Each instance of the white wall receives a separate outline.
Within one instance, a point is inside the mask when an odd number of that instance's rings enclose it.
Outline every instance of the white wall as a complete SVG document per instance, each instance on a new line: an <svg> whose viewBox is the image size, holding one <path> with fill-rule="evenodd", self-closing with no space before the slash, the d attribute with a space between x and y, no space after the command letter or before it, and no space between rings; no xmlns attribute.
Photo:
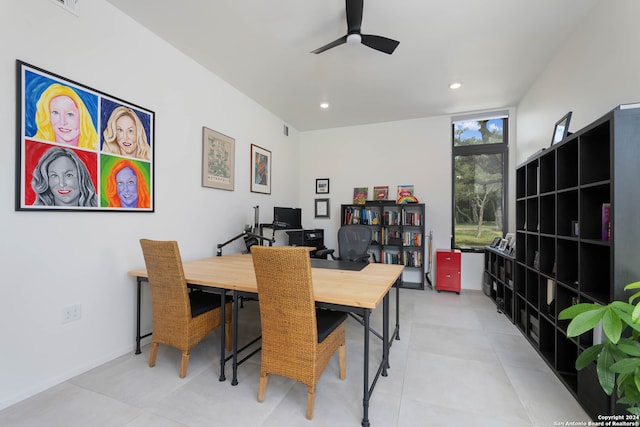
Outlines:
<svg viewBox="0 0 640 427"><path fill-rule="evenodd" d="M449 249L451 232L451 116L441 116L428 118L322 130L301 133L300 199L303 203L304 227L325 228L325 246L337 248L336 236L340 223L340 205L352 203L354 187L369 187L370 199L374 186L387 185L393 200L398 184L414 184L416 198L426 204L426 231L433 230L434 264L436 249L442 248ZM465 253L463 257L462 289L481 289L482 255ZM314 219L314 198L328 198L330 202L331 219ZM315 195L315 182L316 178L330 178L330 194Z"/></svg>
<svg viewBox="0 0 640 427"><path fill-rule="evenodd" d="M434 232L434 247L450 247L451 178L450 118L443 116L431 118L304 132L300 134L301 145L300 198L303 202L303 225L325 229L325 244L329 247L337 247L336 234L340 224L340 204L352 203L354 187L368 187L371 196L374 186L389 185L390 198L394 199L398 184L414 184L415 194L419 201L426 204L426 216L427 230L431 228ZM328 198L330 202L331 219L314 219L314 198ZM315 195L315 178L330 178L330 193L326 195Z"/></svg>
<svg viewBox="0 0 640 427"><path fill-rule="evenodd" d="M637 0L617 0L613 1L602 1L596 5L555 57L518 106L517 157L518 164L524 162L528 156L540 149L549 146L554 123L569 111L573 112L569 131L577 131L600 117L620 104L640 102L640 56L638 52L640 4Z"/></svg>
<svg viewBox="0 0 640 427"><path fill-rule="evenodd" d="M271 222L273 205L298 206L299 136L294 129L285 138L282 121L155 36L103 0L83 1L80 19L48 0L6 1L0 17L0 94L0 200L4 200L0 208L0 268L2 275L0 290L0 409L133 349L134 339L134 279L127 276L127 271L144 265L138 238L178 239L184 260L215 254L215 246L242 231L244 224L253 222L252 206L260 205L261 222ZM16 114L16 58L156 112L155 121L155 213L61 212L15 212L14 205ZM235 192L200 187L201 137L203 125L236 138ZM272 151L274 166L271 196L249 193L249 149L251 142ZM82 304L82 320L62 325L61 309L72 304ZM225 253L241 250L240 242L230 245ZM145 323L150 324L148 310Z"/></svg>

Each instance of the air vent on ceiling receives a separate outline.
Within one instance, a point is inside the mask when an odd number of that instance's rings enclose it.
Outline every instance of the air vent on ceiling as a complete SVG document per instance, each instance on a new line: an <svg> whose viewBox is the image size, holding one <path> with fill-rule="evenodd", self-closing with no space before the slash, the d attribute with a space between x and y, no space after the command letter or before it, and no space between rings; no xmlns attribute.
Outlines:
<svg viewBox="0 0 640 427"><path fill-rule="evenodd" d="M50 0L52 1L65 9L70 12L77 16L80 16L79 7L79 1L81 0Z"/></svg>

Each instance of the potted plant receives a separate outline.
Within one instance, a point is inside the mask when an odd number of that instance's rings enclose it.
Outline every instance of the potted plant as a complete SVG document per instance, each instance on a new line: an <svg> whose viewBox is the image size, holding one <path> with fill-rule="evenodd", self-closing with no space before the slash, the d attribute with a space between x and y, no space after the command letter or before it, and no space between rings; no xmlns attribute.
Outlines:
<svg viewBox="0 0 640 427"><path fill-rule="evenodd" d="M601 324L606 340L585 349L578 357L575 366L578 371L595 361L598 380L603 390L607 395L611 395L615 385L617 390L618 403L627 406L627 411L640 417L640 300L634 307L633 302L640 297L640 290L629 298L629 302L614 301L607 305L601 305L593 303L580 303L562 310L559 314L559 320L571 320L567 329L567 337L576 337L597 328ZM640 281L626 285L624 290L640 289Z"/></svg>

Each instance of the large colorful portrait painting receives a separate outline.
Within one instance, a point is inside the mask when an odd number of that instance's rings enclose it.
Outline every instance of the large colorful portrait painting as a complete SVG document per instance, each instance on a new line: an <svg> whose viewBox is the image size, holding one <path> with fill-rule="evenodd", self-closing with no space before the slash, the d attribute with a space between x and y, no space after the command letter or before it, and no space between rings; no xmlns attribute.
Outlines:
<svg viewBox="0 0 640 427"><path fill-rule="evenodd" d="M18 119L16 195L16 210L84 210L149 212L154 210L154 166L154 116L153 112L17 60L18 86Z"/></svg>

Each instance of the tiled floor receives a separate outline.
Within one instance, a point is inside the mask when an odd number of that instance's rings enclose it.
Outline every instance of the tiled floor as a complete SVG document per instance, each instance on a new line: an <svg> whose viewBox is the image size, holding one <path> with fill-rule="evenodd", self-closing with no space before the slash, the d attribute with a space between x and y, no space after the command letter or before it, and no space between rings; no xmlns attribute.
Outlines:
<svg viewBox="0 0 640 427"><path fill-rule="evenodd" d="M380 377L372 398L369 418L372 426L549 427L556 422L589 421L588 416L515 327L501 314L497 313L494 304L479 291L464 291L459 295L444 292L401 290L401 341L395 341L391 349L389 377ZM118 426L137 427L218 426L277 427L286 425L301 426L359 426L362 418L362 326L349 318L347 329L347 380L339 381L337 355L331 361L317 386L314 420L306 421L306 387L284 378L271 375L264 403L258 403L259 352L239 368L239 385L230 386L230 369L225 382L219 382L218 330L192 352L188 373L185 379L178 378L180 352L161 345L156 367L147 367L148 346L144 347L142 355L128 354L0 412L0 426ZM241 314L243 336L256 332L259 315L256 302L247 302ZM373 362L379 362L380 343L375 337L372 341ZM380 324L381 313L375 312L372 324Z"/></svg>

